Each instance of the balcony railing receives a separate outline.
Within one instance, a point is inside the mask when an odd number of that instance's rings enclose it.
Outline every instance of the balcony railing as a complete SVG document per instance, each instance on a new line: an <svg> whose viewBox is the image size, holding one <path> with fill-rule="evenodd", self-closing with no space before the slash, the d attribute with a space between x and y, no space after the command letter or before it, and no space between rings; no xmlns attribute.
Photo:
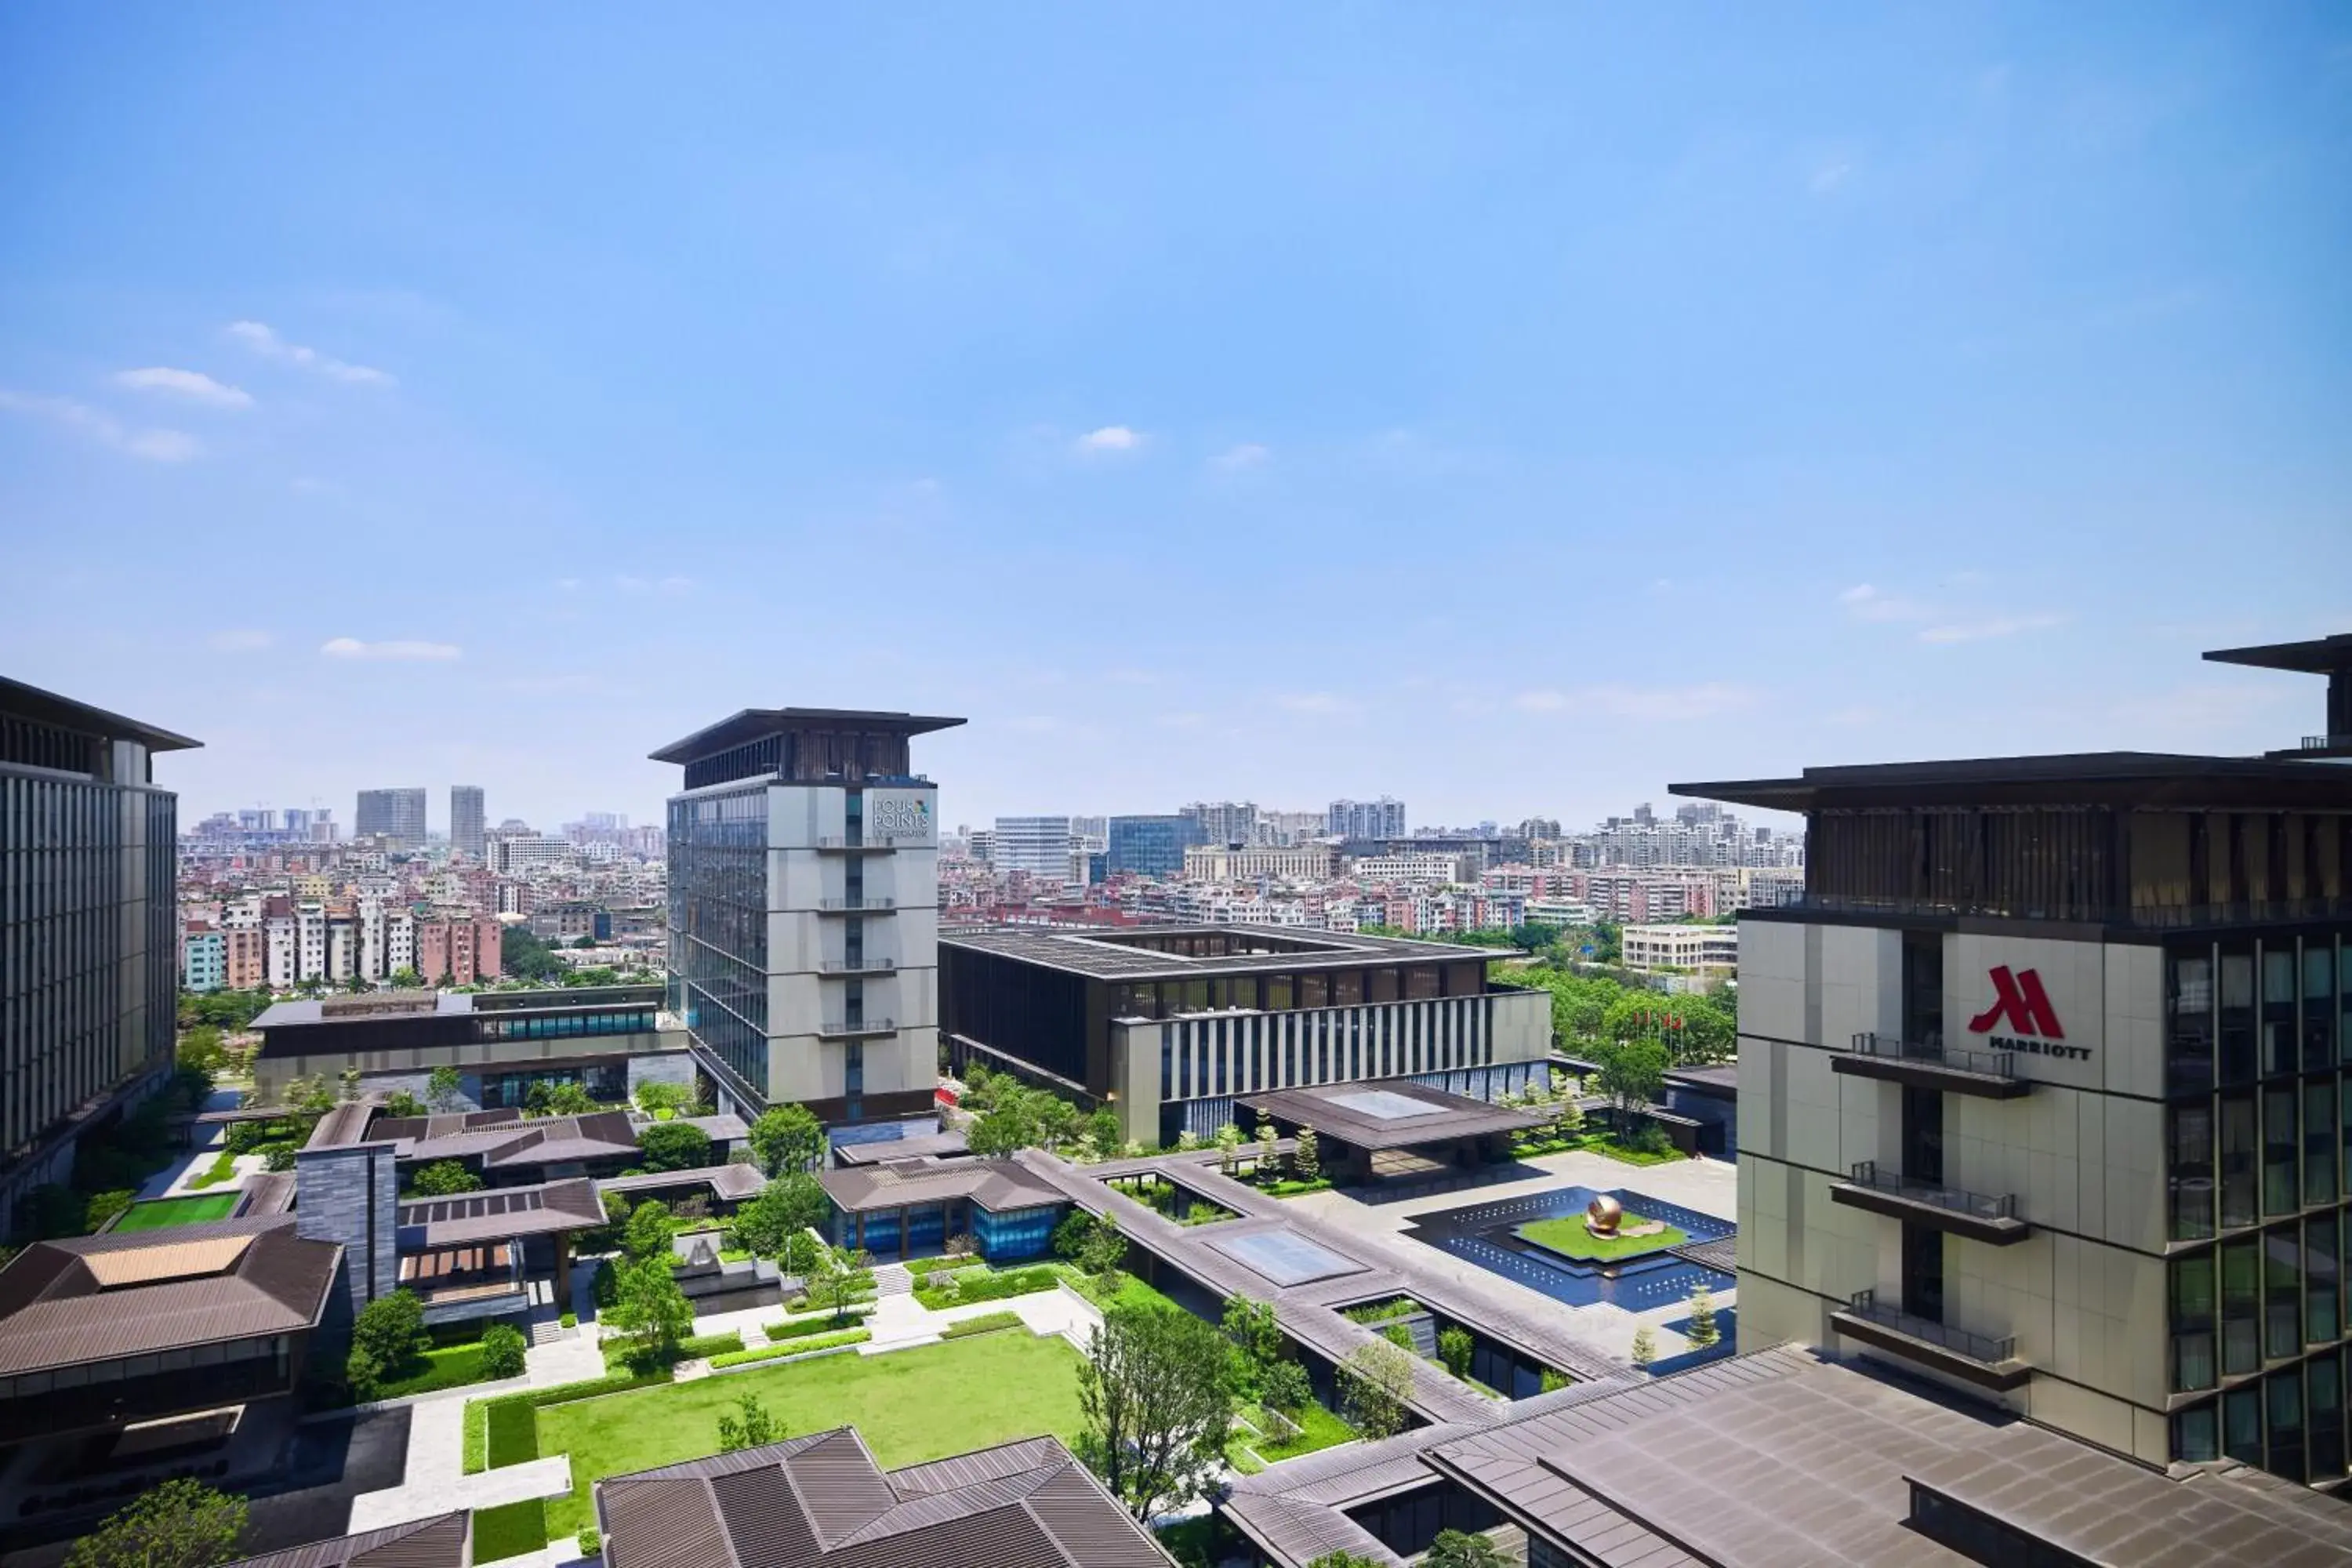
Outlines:
<svg viewBox="0 0 2352 1568"><path fill-rule="evenodd" d="M1853 1036L1853 1049L1866 1056L1913 1062L1993 1077L2015 1077L2013 1052L1987 1052L1948 1046L1939 1041L1907 1041L1897 1036L1883 1036L1872 1031Z"/></svg>
<svg viewBox="0 0 2352 1568"><path fill-rule="evenodd" d="M1852 1316L1916 1340L1926 1342L1973 1362L1993 1366L2016 1360L2014 1335L1994 1337L1974 1333L1913 1315L1876 1301L1874 1289L1855 1292L1845 1310Z"/></svg>
<svg viewBox="0 0 2352 1568"><path fill-rule="evenodd" d="M2300 749L2306 752L2330 752L2343 750L2352 750L2352 734L2325 735L2302 737Z"/></svg>
<svg viewBox="0 0 2352 1568"><path fill-rule="evenodd" d="M894 1020L889 1018L870 1018L860 1021L844 1020L826 1021L820 1024L817 1032L820 1038L835 1039L856 1038L894 1033L898 1027Z"/></svg>
<svg viewBox="0 0 2352 1568"><path fill-rule="evenodd" d="M1980 916L1999 919L2088 922L2159 929L2335 919L2352 915L2352 898L2327 897L2194 905L2129 905L2101 902L2049 903L1993 899L1956 900L1900 896L1874 896L1808 892L1794 902L1749 912L1800 921L1809 914L1857 915L1870 918Z"/></svg>
<svg viewBox="0 0 2352 1568"><path fill-rule="evenodd" d="M887 911L895 909L895 900L891 898L864 896L854 898L844 897L820 899L818 907L822 910L829 912Z"/></svg>
<svg viewBox="0 0 2352 1568"><path fill-rule="evenodd" d="M1853 1035L1850 1052L1832 1054L1832 1071L1994 1098L2011 1098L2029 1092L2032 1081L2017 1075L2014 1053L1981 1051L1944 1045L1940 1039L1918 1041L1869 1032Z"/></svg>
<svg viewBox="0 0 2352 1568"><path fill-rule="evenodd" d="M821 973L852 974L891 972L895 970L895 960L887 958L867 958L856 960L825 960L819 963L818 969Z"/></svg>
<svg viewBox="0 0 2352 1568"><path fill-rule="evenodd" d="M1851 1166L1851 1184L1910 1203L1935 1206L1986 1221L2018 1221L2015 1194L1988 1195L1912 1181L1899 1173L1881 1170L1875 1161L1864 1161Z"/></svg>
<svg viewBox="0 0 2352 1568"><path fill-rule="evenodd" d="M814 847L821 850L850 851L864 850L887 851L895 847L898 840L890 836L877 834L853 838L842 835L820 836L814 841Z"/></svg>

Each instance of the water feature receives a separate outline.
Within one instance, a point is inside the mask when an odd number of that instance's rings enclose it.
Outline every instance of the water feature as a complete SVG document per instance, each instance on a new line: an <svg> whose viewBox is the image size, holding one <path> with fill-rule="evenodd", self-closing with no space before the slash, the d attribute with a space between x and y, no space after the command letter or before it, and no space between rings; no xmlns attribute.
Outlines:
<svg viewBox="0 0 2352 1568"><path fill-rule="evenodd" d="M1574 1260L1527 1241L1516 1234L1517 1227L1549 1218L1580 1218L1596 1195L1613 1197L1629 1215L1663 1222L1685 1233L1686 1244L1717 1240L1736 1233L1736 1224L1632 1190L1568 1186L1528 1195L1416 1216L1403 1233L1573 1307L1608 1301L1635 1312L1680 1301L1700 1284L1718 1292L1734 1287L1736 1276L1660 1251L1604 1261Z"/></svg>

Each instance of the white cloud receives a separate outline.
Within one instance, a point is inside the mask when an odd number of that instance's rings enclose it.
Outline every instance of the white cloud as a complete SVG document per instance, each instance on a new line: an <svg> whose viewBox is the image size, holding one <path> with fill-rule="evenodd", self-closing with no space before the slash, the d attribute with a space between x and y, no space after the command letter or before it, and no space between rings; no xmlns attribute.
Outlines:
<svg viewBox="0 0 2352 1568"><path fill-rule="evenodd" d="M350 637L336 637L323 644L320 649L321 655L335 658L359 660L428 662L456 660L461 657L461 650L457 645L415 640L391 640L371 643Z"/></svg>
<svg viewBox="0 0 2352 1568"><path fill-rule="evenodd" d="M1124 452L1139 448L1145 439L1142 434L1124 426L1110 426L1098 428L1078 437L1076 444L1081 452Z"/></svg>
<svg viewBox="0 0 2352 1568"><path fill-rule="evenodd" d="M1212 458L1212 465L1221 470L1234 471L1261 466L1270 460L1271 453L1267 447L1255 443L1244 443L1234 447Z"/></svg>
<svg viewBox="0 0 2352 1568"><path fill-rule="evenodd" d="M1829 195L1840 188L1851 178L1854 167L1850 161L1838 160L1823 163L1816 167L1810 178L1809 186L1815 195Z"/></svg>
<svg viewBox="0 0 2352 1568"><path fill-rule="evenodd" d="M680 575L671 575L656 579L625 574L614 577L614 586L624 593L634 595L652 595L675 597L689 592L694 587L693 579Z"/></svg>
<svg viewBox="0 0 2352 1568"><path fill-rule="evenodd" d="M1756 695L1747 689L1717 681L1675 688L1640 688L1613 684L1591 686L1567 690L1538 689L1518 693L1511 699L1512 706L1531 713L1571 713L1643 721L1683 721L1703 719L1752 705Z"/></svg>
<svg viewBox="0 0 2352 1568"><path fill-rule="evenodd" d="M114 382L130 390L156 393L215 407L241 409L251 406L254 399L240 388L222 383L201 372L160 366L127 370L115 374Z"/></svg>
<svg viewBox="0 0 2352 1568"><path fill-rule="evenodd" d="M260 651L273 646L275 639L271 632L257 629L223 629L213 633L207 639L208 645L215 650L235 652Z"/></svg>
<svg viewBox="0 0 2352 1568"><path fill-rule="evenodd" d="M147 460L170 463L188 460L202 452L201 443L186 433L163 428L130 429L108 414L68 398L24 394L0 389L0 409L47 421L76 431L107 447Z"/></svg>
<svg viewBox="0 0 2352 1568"><path fill-rule="evenodd" d="M2018 616L2001 616L1979 621L1944 624L1923 628L1918 635L1920 641L1932 644L1951 644L2000 637L2024 631L2046 628L2063 624L2067 617L2057 613L2035 613Z"/></svg>
<svg viewBox="0 0 2352 1568"><path fill-rule="evenodd" d="M1315 691L1311 692L1277 695L1275 700L1276 705L1287 711L1307 714L1339 714L1358 711L1358 704L1329 692Z"/></svg>
<svg viewBox="0 0 2352 1568"><path fill-rule="evenodd" d="M291 343L265 323L240 320L226 327L227 333L263 357L289 363L345 384L390 385L395 379L384 371L332 358L307 346Z"/></svg>
<svg viewBox="0 0 2352 1568"><path fill-rule="evenodd" d="M1847 589L1838 596L1853 618L1866 622L1882 623L1929 619L1937 614L1932 608L1909 598L1885 594L1870 584L1862 584Z"/></svg>

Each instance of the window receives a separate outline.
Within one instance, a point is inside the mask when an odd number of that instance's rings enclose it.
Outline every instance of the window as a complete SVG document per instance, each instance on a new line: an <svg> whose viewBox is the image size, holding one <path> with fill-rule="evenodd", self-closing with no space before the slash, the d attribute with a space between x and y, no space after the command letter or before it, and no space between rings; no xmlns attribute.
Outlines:
<svg viewBox="0 0 2352 1568"><path fill-rule="evenodd" d="M2303 1347L2303 1303L2300 1227L2289 1226L2266 1232L2263 1237L2264 1285L2265 1354L2272 1359L2299 1355Z"/></svg>
<svg viewBox="0 0 2352 1568"><path fill-rule="evenodd" d="M2171 1238L2178 1240L2204 1238L2214 1234L2213 1117L2209 1100L2172 1106L2168 1110L2168 1174Z"/></svg>
<svg viewBox="0 0 2352 1568"><path fill-rule="evenodd" d="M1937 1324L1944 1321L1944 1233L1927 1226L1905 1223L1902 1234L1902 1311Z"/></svg>
<svg viewBox="0 0 2352 1568"><path fill-rule="evenodd" d="M2210 1251L2172 1259L2168 1265L2170 1332L2172 1342L2172 1391L2182 1392L2210 1388L2218 1382L2215 1356L2216 1300L2213 1255Z"/></svg>
<svg viewBox="0 0 2352 1568"><path fill-rule="evenodd" d="M2263 1207L2265 1216L2294 1213L2301 1206L2300 1187L2297 1176L2297 1091L2292 1084L2267 1088L2263 1094Z"/></svg>
<svg viewBox="0 0 2352 1568"><path fill-rule="evenodd" d="M2170 1095L2200 1094L2209 1091L2213 1082L2213 1016L2211 961L2209 955L2175 955L2168 960L2167 1088Z"/></svg>
<svg viewBox="0 0 2352 1568"><path fill-rule="evenodd" d="M2263 994L2262 1005L2263 1071L2265 1076L2287 1075L2299 1069L2299 1053L2296 1035L2295 955L2290 944L2266 946L2263 955Z"/></svg>
<svg viewBox="0 0 2352 1568"><path fill-rule="evenodd" d="M2336 1158L2338 1151L2337 1086L2330 1079L2307 1083L2303 1089L2305 1153L2303 1177L2303 1198L2306 1206L2335 1202L2337 1191Z"/></svg>
<svg viewBox="0 0 2352 1568"><path fill-rule="evenodd" d="M2336 955L2332 944L2325 939L2313 939L2305 942L2303 957L2303 1069L2310 1071L2334 1065L2336 1058L2331 1003L2335 993Z"/></svg>
<svg viewBox="0 0 2352 1568"><path fill-rule="evenodd" d="M2305 1233L2305 1339L2310 1343L2327 1343L2339 1338L2339 1269L2337 1217L2333 1215L2307 1221Z"/></svg>
<svg viewBox="0 0 2352 1568"><path fill-rule="evenodd" d="M2220 959L2221 992L2218 1038L2219 1079L2224 1087L2252 1083L2256 1074L2253 957L2251 952L2224 952Z"/></svg>
<svg viewBox="0 0 2352 1568"><path fill-rule="evenodd" d="M2261 1394L2257 1386L2250 1386L2225 1394L2222 1400L2222 1447L2225 1457L2260 1468L2263 1459Z"/></svg>
<svg viewBox="0 0 2352 1568"><path fill-rule="evenodd" d="M2219 1458L2218 1407L2210 1402L2175 1413L2172 1418L2172 1459L2184 1463L2201 1463Z"/></svg>
<svg viewBox="0 0 2352 1568"><path fill-rule="evenodd" d="M2263 1380L2268 1426L2269 1459L2266 1467L2271 1472L2298 1482L2305 1479L2303 1368L2291 1366Z"/></svg>
<svg viewBox="0 0 2352 1568"><path fill-rule="evenodd" d="M2261 1257L2257 1241L2251 1239L2223 1244L2220 1249L2221 1372L2226 1375L2239 1375L2259 1371L2262 1361L2259 1330Z"/></svg>
<svg viewBox="0 0 2352 1568"><path fill-rule="evenodd" d="M2254 1100L2250 1094L2225 1096L2220 1101L2219 1166L2220 1226L2225 1230L2255 1223L2259 1216L2257 1199L2257 1156Z"/></svg>
<svg viewBox="0 0 2352 1568"><path fill-rule="evenodd" d="M2337 1358L2333 1354L2315 1357L2307 1366L2307 1402L2310 1477L2315 1479L2340 1475L2346 1470L2342 1369Z"/></svg>

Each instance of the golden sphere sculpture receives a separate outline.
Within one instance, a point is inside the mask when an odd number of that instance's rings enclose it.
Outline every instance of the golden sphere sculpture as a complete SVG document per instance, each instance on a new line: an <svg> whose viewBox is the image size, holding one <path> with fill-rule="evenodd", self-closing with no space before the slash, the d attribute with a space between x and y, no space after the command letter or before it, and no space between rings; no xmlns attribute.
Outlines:
<svg viewBox="0 0 2352 1568"><path fill-rule="evenodd" d="M1622 1219L1622 1205L1613 1198L1604 1194L1595 1196L1588 1207L1585 1218L1589 1233L1596 1237L1612 1237L1616 1236Z"/></svg>

